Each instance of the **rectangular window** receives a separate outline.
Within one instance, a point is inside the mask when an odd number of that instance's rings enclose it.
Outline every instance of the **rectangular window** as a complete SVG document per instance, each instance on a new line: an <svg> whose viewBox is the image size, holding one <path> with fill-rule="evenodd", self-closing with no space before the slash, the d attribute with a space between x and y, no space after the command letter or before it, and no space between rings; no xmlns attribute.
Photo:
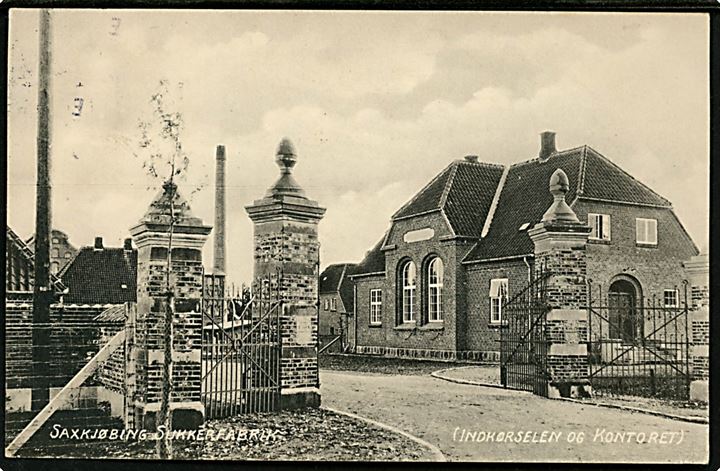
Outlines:
<svg viewBox="0 0 720 471"><path fill-rule="evenodd" d="M638 244L657 245L657 220L653 219L636 218L636 240Z"/></svg>
<svg viewBox="0 0 720 471"><path fill-rule="evenodd" d="M324 301L324 309L325 311L329 310L329 301L330 300L326 299Z"/></svg>
<svg viewBox="0 0 720 471"><path fill-rule="evenodd" d="M336 311L337 309L336 298L331 298L331 311Z"/></svg>
<svg viewBox="0 0 720 471"><path fill-rule="evenodd" d="M370 325L377 325L381 324L382 320L382 291L379 289L370 289Z"/></svg>
<svg viewBox="0 0 720 471"><path fill-rule="evenodd" d="M664 307L671 307L673 308L678 307L678 290L674 289L665 289L663 299L664 303Z"/></svg>
<svg viewBox="0 0 720 471"><path fill-rule="evenodd" d="M610 230L611 226L610 221L610 215L605 214L588 213L588 223L592 230L591 230L589 238L595 240L602 240L609 241L611 238L611 234Z"/></svg>
<svg viewBox="0 0 720 471"><path fill-rule="evenodd" d="M490 285L490 322L494 324L499 324L503 322L502 315L502 311L505 303L508 297L508 278L503 278L501 279L492 279Z"/></svg>

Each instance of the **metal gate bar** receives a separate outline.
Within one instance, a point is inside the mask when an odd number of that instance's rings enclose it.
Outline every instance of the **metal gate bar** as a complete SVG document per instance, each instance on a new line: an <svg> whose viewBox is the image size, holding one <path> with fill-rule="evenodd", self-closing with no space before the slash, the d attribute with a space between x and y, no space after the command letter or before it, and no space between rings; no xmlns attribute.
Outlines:
<svg viewBox="0 0 720 471"><path fill-rule="evenodd" d="M203 292L203 341L202 346L203 374L201 398L206 408L206 417L211 418L225 417L240 414L276 410L279 403L280 385L280 315L282 303L277 301L278 287L273 291L273 283L268 279L260 280L254 288L254 294L247 303L241 304L237 293L226 293L222 277L206 274Z"/></svg>
<svg viewBox="0 0 720 471"><path fill-rule="evenodd" d="M594 290L591 282L588 286L588 360L591 384L595 395L630 395L685 400L689 399L689 387L691 379L690 354L689 308L686 282L683 282L682 301L680 303L680 291L676 289L675 301L653 297L635 300L620 293L605 291L600 286Z"/></svg>

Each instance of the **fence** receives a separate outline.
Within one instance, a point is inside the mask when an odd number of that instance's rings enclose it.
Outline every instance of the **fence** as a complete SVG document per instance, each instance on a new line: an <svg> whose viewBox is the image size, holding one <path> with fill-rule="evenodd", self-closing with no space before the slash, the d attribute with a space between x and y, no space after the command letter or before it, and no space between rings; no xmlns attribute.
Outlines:
<svg viewBox="0 0 720 471"><path fill-rule="evenodd" d="M627 293L603 291L601 286L588 285L589 355L590 380L595 395L632 395L687 400L689 396L690 384L692 378L691 355L692 334L688 316L689 312L687 285L683 284L683 290L676 290L676 295L661 299L655 296L636 299Z"/></svg>

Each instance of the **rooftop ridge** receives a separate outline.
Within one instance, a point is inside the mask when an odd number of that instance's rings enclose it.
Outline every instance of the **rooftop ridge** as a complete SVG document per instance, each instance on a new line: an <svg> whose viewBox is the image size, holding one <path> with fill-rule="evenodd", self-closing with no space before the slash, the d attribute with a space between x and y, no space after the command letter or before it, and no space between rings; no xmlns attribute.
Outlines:
<svg viewBox="0 0 720 471"><path fill-rule="evenodd" d="M486 217L485 223L482 229L481 234L481 238L486 236L489 231L496 210L499 202L500 197L504 188L510 168L511 167L504 167L503 172L498 183L490 208Z"/></svg>
<svg viewBox="0 0 720 471"><path fill-rule="evenodd" d="M447 202L448 195L453 185L454 179L457 174L457 170L459 166L458 162L454 162L451 166L451 174L448 179L443 190L440 200L439 205L440 209L443 210Z"/></svg>
<svg viewBox="0 0 720 471"><path fill-rule="evenodd" d="M448 171L457 164L455 162L451 162L450 164L445 167L438 173L425 185L418 191L414 195L414 196L396 211L395 211L391 217L391 220L395 220L398 214L414 203L425 191L427 189L444 175Z"/></svg>
<svg viewBox="0 0 720 471"><path fill-rule="evenodd" d="M494 168L503 168L507 165L498 163L490 162L479 161L471 162L464 159L457 159L452 162L454 163L475 166L484 166Z"/></svg>
<svg viewBox="0 0 720 471"><path fill-rule="evenodd" d="M587 159L587 152L588 146L584 144L583 149L581 156L581 163L578 174L578 179L576 195L576 199L584 194L584 185L586 169Z"/></svg>
<svg viewBox="0 0 720 471"><path fill-rule="evenodd" d="M585 145L575 147L571 148L557 151L545 160L547 162L551 161L553 157L570 153L578 150L584 147L588 147ZM540 160L537 156L532 158L522 161L511 164L510 167L514 168L528 164Z"/></svg>

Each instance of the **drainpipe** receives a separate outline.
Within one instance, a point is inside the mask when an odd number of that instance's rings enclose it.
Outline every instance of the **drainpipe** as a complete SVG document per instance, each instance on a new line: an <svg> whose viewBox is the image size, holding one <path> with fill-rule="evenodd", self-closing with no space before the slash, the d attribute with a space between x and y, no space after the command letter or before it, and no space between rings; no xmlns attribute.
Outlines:
<svg viewBox="0 0 720 471"><path fill-rule="evenodd" d="M357 308L357 284L353 281L353 288L354 292L353 303L354 328L353 338L354 340L352 347L352 353L356 353L356 349L358 341L358 332L357 327L358 323Z"/></svg>
<svg viewBox="0 0 720 471"><path fill-rule="evenodd" d="M527 267L528 271L528 282L529 284L532 280L531 272L531 268L527 260L527 256L523 256L523 261Z"/></svg>

